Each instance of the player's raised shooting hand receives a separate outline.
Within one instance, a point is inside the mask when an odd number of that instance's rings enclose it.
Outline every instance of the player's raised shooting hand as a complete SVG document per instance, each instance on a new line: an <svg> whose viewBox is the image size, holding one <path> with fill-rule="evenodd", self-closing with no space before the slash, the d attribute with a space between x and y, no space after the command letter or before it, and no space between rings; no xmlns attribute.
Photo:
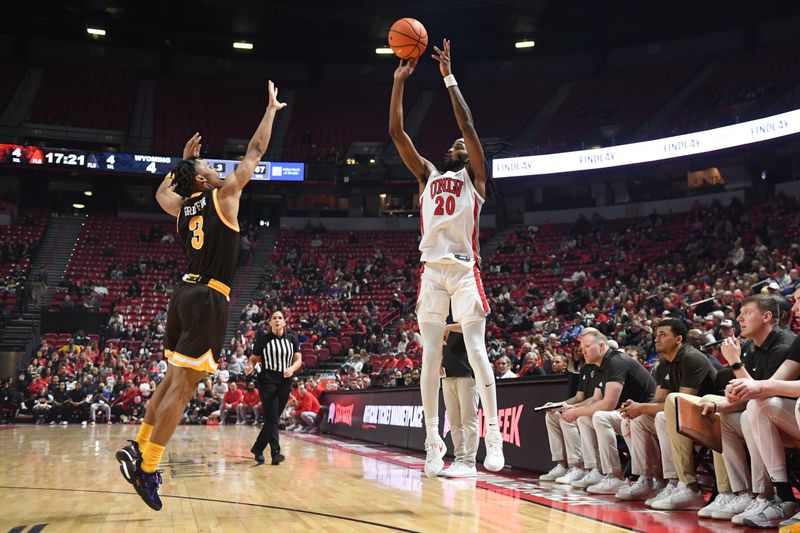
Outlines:
<svg viewBox="0 0 800 533"><path fill-rule="evenodd" d="M192 157L200 157L201 147L201 140L202 138L198 131L187 141L183 150L183 159L188 159Z"/></svg>
<svg viewBox="0 0 800 533"><path fill-rule="evenodd" d="M442 50L435 46L434 47L435 55L434 53L431 57L439 63L440 71L443 77L445 77L452 74L450 48L450 41L444 38Z"/></svg>
<svg viewBox="0 0 800 533"><path fill-rule="evenodd" d="M274 109L275 111L279 111L287 106L287 103L283 103L278 101L278 89L271 80L268 82L269 100L268 109Z"/></svg>
<svg viewBox="0 0 800 533"><path fill-rule="evenodd" d="M413 72L418 62L418 58L411 59L405 59L401 60L399 65L394 73L394 79L396 80L403 81L409 77Z"/></svg>

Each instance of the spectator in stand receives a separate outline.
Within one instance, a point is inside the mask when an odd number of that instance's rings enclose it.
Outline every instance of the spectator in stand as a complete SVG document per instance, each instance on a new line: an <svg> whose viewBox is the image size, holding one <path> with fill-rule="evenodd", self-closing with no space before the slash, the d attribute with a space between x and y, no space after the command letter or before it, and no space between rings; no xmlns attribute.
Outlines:
<svg viewBox="0 0 800 533"><path fill-rule="evenodd" d="M42 386L37 395L33 397L31 410L33 414L34 420L36 425L42 424L50 419L50 414L53 407L52 402L52 396L47 391L46 387Z"/></svg>
<svg viewBox="0 0 800 533"><path fill-rule="evenodd" d="M307 389L310 393L314 395L315 398L320 399L321 395L325 390L321 383L317 381L314 377L309 377L306 383L307 385Z"/></svg>
<svg viewBox="0 0 800 533"><path fill-rule="evenodd" d="M306 384L300 382L297 389L298 393L298 405L296 411L296 418L301 432L308 433L313 429L317 429L314 424L320 409L320 404L314 395L306 390Z"/></svg>
<svg viewBox="0 0 800 533"><path fill-rule="evenodd" d="M499 379L509 379L518 377L511 369L511 363L510 359L506 356L500 356L494 363L495 376Z"/></svg>
<svg viewBox="0 0 800 533"><path fill-rule="evenodd" d="M118 420L122 421L122 416L126 414L134 398L141 396L141 391L137 385L132 381L128 381L124 390L121 394L117 395L112 402L111 407L112 416L116 417Z"/></svg>
<svg viewBox="0 0 800 533"><path fill-rule="evenodd" d="M142 400L142 396L135 396L129 406L124 416L124 422L133 424L140 423L144 419L146 407Z"/></svg>
<svg viewBox="0 0 800 533"><path fill-rule="evenodd" d="M227 421L228 414L232 411L236 414L237 418L236 424L240 425L244 423L244 419L240 415L239 407L244 399L243 393L237 386L235 382L231 382L228 386L227 392L225 393L220 406L220 424L224 425Z"/></svg>
<svg viewBox="0 0 800 533"><path fill-rule="evenodd" d="M553 356L551 368L549 374L554 374L558 375L567 373L568 368L567 357L562 354L557 354Z"/></svg>
<svg viewBox="0 0 800 533"><path fill-rule="evenodd" d="M414 362L404 353L399 353L398 355L396 367L398 369L405 370L409 370L414 368Z"/></svg>
<svg viewBox="0 0 800 533"><path fill-rule="evenodd" d="M253 414L253 420L252 425L256 425L258 422L260 410L260 399L258 390L255 387L255 385L252 381L247 384L241 403L237 406L237 424L245 424L246 422L247 415L252 412Z"/></svg>
<svg viewBox="0 0 800 533"><path fill-rule="evenodd" d="M212 395L218 404L222 403L225 395L228 391L229 386L224 382L218 374L211 389Z"/></svg>
<svg viewBox="0 0 800 533"><path fill-rule="evenodd" d="M537 354L534 352L530 352L526 354L523 364L520 368L517 377L524 377L545 375L545 371L541 368ZM497 366L501 359L495 360L495 366Z"/></svg>
<svg viewBox="0 0 800 533"><path fill-rule="evenodd" d="M98 410L104 413L108 425L112 424L111 417L111 411L109 403L110 401L110 393L105 390L105 384L100 383L92 396L90 403L90 411L91 425L96 425L96 414Z"/></svg>
<svg viewBox="0 0 800 533"><path fill-rule="evenodd" d="M79 380L75 385L74 389L68 393L67 397L62 407L62 425L65 425L76 416L82 425L86 425L88 420L89 408L87 401L87 395L83 388L83 385Z"/></svg>
<svg viewBox="0 0 800 533"><path fill-rule="evenodd" d="M0 414L6 422L12 424L16 421L16 416L20 408L21 399L21 395L13 385L10 378L8 379L4 379L0 385Z"/></svg>

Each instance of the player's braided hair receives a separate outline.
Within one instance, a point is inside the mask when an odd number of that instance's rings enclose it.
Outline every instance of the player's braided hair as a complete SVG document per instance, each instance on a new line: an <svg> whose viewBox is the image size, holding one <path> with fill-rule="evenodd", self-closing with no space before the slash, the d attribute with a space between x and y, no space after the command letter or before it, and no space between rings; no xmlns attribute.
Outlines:
<svg viewBox="0 0 800 533"><path fill-rule="evenodd" d="M501 155L512 156L517 155L512 149L517 148L512 144L505 141L500 141L498 142L488 143L482 144L487 167L490 165L490 160ZM490 196L499 196L499 192L497 188L496 183L492 175L492 170L490 166L487 170L487 198Z"/></svg>
<svg viewBox="0 0 800 533"><path fill-rule="evenodd" d="M197 173L196 171L195 158L190 158L181 160L168 175L172 180L172 188L175 193L184 198L191 196L193 187Z"/></svg>

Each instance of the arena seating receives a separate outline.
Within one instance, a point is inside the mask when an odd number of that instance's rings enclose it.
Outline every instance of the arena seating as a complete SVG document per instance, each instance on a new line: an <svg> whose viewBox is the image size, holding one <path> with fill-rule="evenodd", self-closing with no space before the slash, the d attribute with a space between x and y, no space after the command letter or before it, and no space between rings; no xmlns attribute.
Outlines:
<svg viewBox="0 0 800 533"><path fill-rule="evenodd" d="M101 299L99 310L103 312L116 311L122 313L126 325L131 324L138 328L148 325L159 310L166 307L169 295L165 292L154 291L155 283L160 282L169 287L174 283L176 272L184 273L186 265L185 258L178 245L162 241L160 237L154 238L152 242L143 242L139 237L157 226L163 234L174 234L175 228L172 222L163 221L128 219L97 215L91 215L87 219L64 277L70 286L82 288L75 304L80 305L93 286L102 286L107 288L109 294ZM140 262L166 264L171 260L177 261L177 270L162 266L151 266L143 271L121 279L110 279L110 266L117 265L124 273L132 264ZM128 297L127 290L134 278L142 290L141 296ZM61 304L67 291L58 290L52 303L54 307ZM109 244L114 250L114 256L103 255Z"/></svg>
<svg viewBox="0 0 800 533"><path fill-rule="evenodd" d="M553 93L558 84L556 80L541 79L535 80L465 83L461 89L473 115L477 131L482 139L499 138L510 142L539 111L542 106ZM416 142L418 150L423 156L438 164L445 152L461 134L455 119L449 94L437 86L433 103L420 129Z"/></svg>
<svg viewBox="0 0 800 533"><path fill-rule="evenodd" d="M293 109L283 156L284 160L314 161L325 160L332 151L344 152L353 141L373 142L385 142L389 141L387 128L388 106L392 86L336 85L328 86L303 86L295 88L295 105ZM418 93L417 89L409 85L405 95L405 103L407 111L412 106Z"/></svg>
<svg viewBox="0 0 800 533"><path fill-rule="evenodd" d="M576 146L583 142L598 142L603 136L598 130L605 126L612 126L619 129L619 135L629 135L646 120L650 118L698 72L705 62L700 58L611 71L597 76L576 80L571 92L536 140L537 144L556 149Z"/></svg>
<svg viewBox="0 0 800 533"><path fill-rule="evenodd" d="M225 138L249 139L258 125L268 101L266 82L247 80L226 80L202 78L162 77L157 82L155 121L155 140L154 149L160 154L174 154L179 155L187 139L197 131L201 133L205 153L223 154Z"/></svg>
<svg viewBox="0 0 800 533"><path fill-rule="evenodd" d="M61 65L45 66L40 86L30 110L29 120L36 123L121 131L126 134L129 128L134 107L139 78L134 74L124 71L77 65Z"/></svg>
<svg viewBox="0 0 800 533"><path fill-rule="evenodd" d="M0 58L0 68L4 74L0 80L0 113L3 111L16 90L18 85L22 78L25 72L25 68L23 64L8 58Z"/></svg>
<svg viewBox="0 0 800 533"><path fill-rule="evenodd" d="M37 249L46 228L47 219L34 213L29 213L21 216L12 224L0 227L0 282L0 308L7 313L11 313L20 297L19 291L29 276L33 256Z"/></svg>
<svg viewBox="0 0 800 533"><path fill-rule="evenodd" d="M730 124L792 109L794 101L782 101L781 97L789 90L797 87L800 82L800 41L788 41L760 47L754 50L721 58L708 79L699 87L692 92L686 102L671 114L658 131L664 134L677 134Z"/></svg>

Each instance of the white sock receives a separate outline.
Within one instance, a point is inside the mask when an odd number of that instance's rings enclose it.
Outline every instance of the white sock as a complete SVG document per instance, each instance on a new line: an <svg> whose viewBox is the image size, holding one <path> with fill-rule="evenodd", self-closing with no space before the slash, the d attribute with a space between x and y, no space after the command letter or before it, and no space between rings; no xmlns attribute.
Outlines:
<svg viewBox="0 0 800 533"><path fill-rule="evenodd" d="M470 365L475 375L476 384L488 430L497 430L497 405L495 379L492 367L489 361L485 343L485 319L475 321L462 325L462 331Z"/></svg>
<svg viewBox="0 0 800 533"><path fill-rule="evenodd" d="M442 360L444 325L428 322L420 322L419 325L423 348L422 365L420 376L420 383L421 397L426 423L426 428L428 435L434 434L438 436L438 411L439 403L440 371Z"/></svg>

